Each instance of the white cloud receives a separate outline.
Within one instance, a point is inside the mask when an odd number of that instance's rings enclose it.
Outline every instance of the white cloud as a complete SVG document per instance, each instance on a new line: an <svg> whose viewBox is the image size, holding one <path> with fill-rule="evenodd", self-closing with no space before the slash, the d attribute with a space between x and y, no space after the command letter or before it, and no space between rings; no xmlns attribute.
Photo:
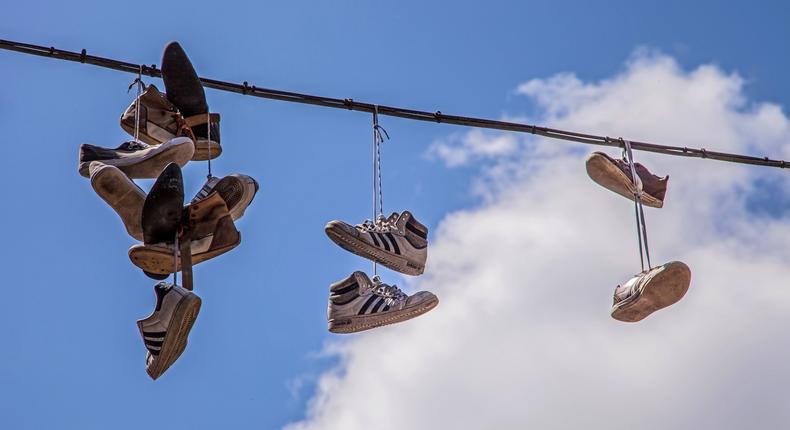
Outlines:
<svg viewBox="0 0 790 430"><path fill-rule="evenodd" d="M456 167L466 165L478 160L496 158L515 153L519 146L516 136L508 134L497 134L485 133L481 130L476 129L469 132L454 134L445 139L434 142L429 148L428 153L429 157L436 157L442 160L449 167Z"/></svg>
<svg viewBox="0 0 790 430"><path fill-rule="evenodd" d="M413 284L436 292L442 302L436 310L416 320L337 341L332 348L341 358L339 367L322 376L305 420L288 426L288 430L556 428L617 429L780 428L790 421L790 286L786 281L790 265L790 215L772 219L751 211L747 203L767 179L787 188L789 172L717 162L637 153L637 159L670 179L665 208L647 213L654 263L680 259L692 267L692 286L680 303L632 326L615 321L608 316L614 286L639 270L631 202L591 183L584 171L584 154L576 144L544 140L523 140L475 131L456 139L463 151L443 158L451 166L486 158L499 160L486 168L480 185L489 196L480 207L449 214L433 234L427 273ZM743 80L709 65L685 72L669 57L644 52L631 59L620 74L601 82L583 82L569 74L526 82L517 91L532 98L545 114L535 120L551 126L672 144L777 156L789 155L790 129L788 118L774 105L749 103L742 92Z"/></svg>

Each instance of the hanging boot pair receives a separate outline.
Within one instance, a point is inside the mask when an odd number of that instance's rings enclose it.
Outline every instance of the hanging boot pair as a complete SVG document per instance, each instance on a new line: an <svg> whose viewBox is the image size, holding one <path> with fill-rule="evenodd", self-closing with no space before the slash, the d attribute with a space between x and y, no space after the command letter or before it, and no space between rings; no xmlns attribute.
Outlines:
<svg viewBox="0 0 790 430"><path fill-rule="evenodd" d="M601 152L596 152L587 157L586 168L589 176L600 185L635 202L635 209L640 257L643 271L615 288L613 306L611 312L613 318L626 322L638 322L656 311L680 301L690 286L691 272L687 265L679 261L673 261L657 267L651 267L643 205L659 208L663 206L669 176L661 178L651 173L642 164L634 162L630 142L620 139L623 146L623 159L616 160ZM645 258L648 266L646 270L644 266Z"/></svg>

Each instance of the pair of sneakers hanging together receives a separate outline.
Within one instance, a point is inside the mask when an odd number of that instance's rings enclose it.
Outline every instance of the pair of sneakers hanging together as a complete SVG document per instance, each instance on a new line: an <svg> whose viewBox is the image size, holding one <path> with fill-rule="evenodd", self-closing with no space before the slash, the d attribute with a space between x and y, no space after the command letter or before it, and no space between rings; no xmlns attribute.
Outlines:
<svg viewBox="0 0 790 430"><path fill-rule="evenodd" d="M422 291L409 296L402 292L397 286L383 283L377 273L376 263L401 273L414 276L423 274L427 258L428 229L408 211L394 212L386 219L383 214L383 194L381 186L381 145L387 132L380 127L376 108L373 115L373 154L373 219L354 226L339 220L330 221L325 227L325 232L329 238L343 249L374 262L374 275L372 279L364 272L356 271L344 279L331 285L327 313L329 331L336 333L351 333L408 320L432 310L438 303L438 298L430 292Z"/></svg>
<svg viewBox="0 0 790 430"><path fill-rule="evenodd" d="M201 300L192 290L191 266L227 252L240 244L240 235L234 224L244 213L258 190L258 183L248 175L236 174L218 178L211 175L211 160L220 155L219 136L219 114L209 114L204 91L191 63L179 43L173 42L166 46L162 59L162 72L166 93L160 93L154 85L145 86L142 80L142 66L137 78L130 87L137 86L137 97L121 116L120 125L135 139L113 149L84 144L80 146L79 171L84 176L88 176L95 191L120 216L129 235L143 243L130 247L129 258L150 277L161 280L174 273L174 283L161 282L155 285L156 305L152 314L137 322L147 350L146 365L148 374L155 379L171 366L184 350L188 335L200 309ZM208 160L209 172L208 179L192 201L185 206L181 168L191 160ZM148 194L133 182L133 178L157 178ZM176 274L180 270L183 274L183 286L177 285Z"/></svg>
<svg viewBox="0 0 790 430"><path fill-rule="evenodd" d="M613 318L626 322L638 322L656 311L667 307L681 300L689 288L692 273L686 263L674 261L655 267L651 265L644 210L644 205L656 208L663 208L669 176L660 177L653 174L640 163L635 163L630 142L621 138L623 153L622 159L616 160L601 152L595 152L589 156L586 162L586 170L591 179L605 188L634 201L637 233L642 271L615 288L611 314Z"/></svg>

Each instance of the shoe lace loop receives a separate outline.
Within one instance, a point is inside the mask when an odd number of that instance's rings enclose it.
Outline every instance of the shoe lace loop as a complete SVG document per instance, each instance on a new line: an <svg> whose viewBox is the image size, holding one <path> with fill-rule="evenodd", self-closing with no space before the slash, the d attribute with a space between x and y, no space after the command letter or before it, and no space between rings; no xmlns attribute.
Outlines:
<svg viewBox="0 0 790 430"><path fill-rule="evenodd" d="M385 233L393 231L397 231L397 228L395 220L386 218L381 215L374 222L367 218L362 224L356 225L364 232L376 232Z"/></svg>
<svg viewBox="0 0 790 430"><path fill-rule="evenodd" d="M382 282L378 276L375 276L372 281L373 283L373 294L385 298L385 303L391 306L395 303L404 301L409 297L404 293L395 285L389 285Z"/></svg>

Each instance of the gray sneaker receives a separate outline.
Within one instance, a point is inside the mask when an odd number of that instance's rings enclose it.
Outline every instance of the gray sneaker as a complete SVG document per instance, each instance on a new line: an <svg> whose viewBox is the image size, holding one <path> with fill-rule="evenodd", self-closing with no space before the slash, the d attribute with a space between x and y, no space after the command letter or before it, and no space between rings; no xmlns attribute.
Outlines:
<svg viewBox="0 0 790 430"><path fill-rule="evenodd" d="M104 148L88 144L80 145L79 162L79 171L82 176L89 177L89 166L92 161L99 161L105 164L116 166L131 178L157 178L162 170L172 161L182 167L191 159L194 152L194 146L192 140L186 137L177 137L157 146L150 146L144 143L131 141L124 143L117 148L113 149Z"/></svg>
<svg viewBox="0 0 790 430"><path fill-rule="evenodd" d="M337 220L329 222L325 227L325 231L329 238L337 244L348 251L381 264L393 270L410 275L423 274L427 257L427 241L428 229L416 220L408 210L400 214L393 212L388 219L381 218L375 222L367 220L362 224L352 226L344 222Z"/></svg>
<svg viewBox="0 0 790 430"><path fill-rule="evenodd" d="M156 285L154 289L157 299L155 310L151 315L137 322L142 337L147 350L146 365L149 376L155 380L165 372L180 356L186 348L188 335L198 315L201 304L201 299L193 293L177 285L161 282Z"/></svg>
<svg viewBox="0 0 790 430"><path fill-rule="evenodd" d="M397 323L411 319L430 311L438 305L438 298L430 292L422 291L408 296L395 286L391 286L381 282L377 276L370 280L364 272L356 271L347 278L331 285L327 314L329 331L335 333L350 333L362 331L385 325Z"/></svg>
<svg viewBox="0 0 790 430"><path fill-rule="evenodd" d="M199 202L216 190L225 202L232 218L235 221L241 218L255 196L259 188L258 183L251 176L235 173L222 178L210 177L193 199L192 203Z"/></svg>
<svg viewBox="0 0 790 430"><path fill-rule="evenodd" d="M626 282L616 288L614 295L614 302L611 313L612 317L618 320L626 322L637 322L645 318L654 312L669 306L681 300L689 288L691 279L691 271L687 265L678 261L673 261L636 275Z"/></svg>
<svg viewBox="0 0 790 430"><path fill-rule="evenodd" d="M116 212L123 222L128 234L139 241L143 241L143 231L141 223L143 205L146 197L145 192L141 189L117 167L95 161L90 163L89 171L91 184L96 193Z"/></svg>

